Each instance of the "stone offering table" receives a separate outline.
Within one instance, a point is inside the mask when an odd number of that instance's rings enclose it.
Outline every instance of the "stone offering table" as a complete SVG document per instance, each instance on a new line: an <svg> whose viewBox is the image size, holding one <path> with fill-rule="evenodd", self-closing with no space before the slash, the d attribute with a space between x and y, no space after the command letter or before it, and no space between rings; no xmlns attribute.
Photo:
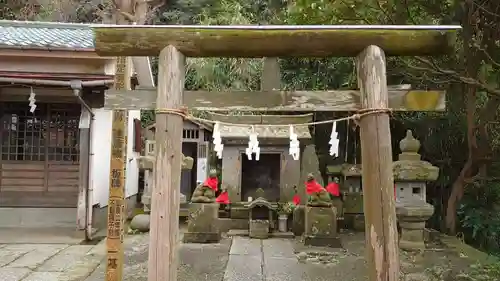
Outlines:
<svg viewBox="0 0 500 281"><path fill-rule="evenodd" d="M420 250L425 248L424 235L425 222L431 217L434 211L434 207L426 202L426 181L435 181L439 175L439 169L428 162L422 160L418 151L420 147L420 142L412 136L412 132L408 130L406 136L400 143L401 153L398 160L393 163L393 167L396 192L396 213L401 231L399 243L400 248L406 250Z"/></svg>

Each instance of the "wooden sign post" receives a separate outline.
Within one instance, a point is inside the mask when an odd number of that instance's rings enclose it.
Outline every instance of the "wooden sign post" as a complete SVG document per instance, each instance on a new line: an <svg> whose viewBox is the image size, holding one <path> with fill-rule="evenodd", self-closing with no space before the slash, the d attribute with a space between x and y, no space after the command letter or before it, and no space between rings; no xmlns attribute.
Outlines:
<svg viewBox="0 0 500 281"><path fill-rule="evenodd" d="M112 125L111 148L109 195L108 208L107 247L106 281L122 281L122 277L124 258L123 243L125 212L125 163L126 147L125 142L128 110L114 110L112 117ZM114 87L118 90L125 90L130 89L130 58L126 57L118 57L116 63L116 70Z"/></svg>
<svg viewBox="0 0 500 281"><path fill-rule="evenodd" d="M460 26L390 26L258 26L248 27L226 26L94 26L97 54L113 56L119 55L144 56L160 54L159 77L158 89L147 89L131 91L110 91L106 97L106 107L116 109L148 109L155 108L166 114L157 115L156 154L156 171L152 202L151 235L149 259L149 281L177 281L178 208L181 162L181 140L182 118L173 112L183 104L191 109L207 110L276 111L378 111L372 115L361 118L360 125L363 162L363 179L366 216L365 220L368 264L370 281L399 281L399 268L393 186L391 142L388 114L383 111L390 107L395 110L426 111L445 110L444 92L406 90L393 88L388 91L386 77L385 54L394 56L409 55L432 55L445 53L451 49L451 40ZM246 92L185 92L183 97L184 67L182 54L194 57L308 57L357 56L359 91L313 91L291 92L278 91Z"/></svg>

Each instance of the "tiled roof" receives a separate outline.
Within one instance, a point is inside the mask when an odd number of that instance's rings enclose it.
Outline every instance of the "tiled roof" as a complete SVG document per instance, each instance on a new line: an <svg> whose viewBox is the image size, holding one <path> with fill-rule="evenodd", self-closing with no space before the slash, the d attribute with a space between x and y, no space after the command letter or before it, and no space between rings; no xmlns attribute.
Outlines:
<svg viewBox="0 0 500 281"><path fill-rule="evenodd" d="M54 49L87 50L94 48L93 35L90 25L84 24L53 23L39 22L30 22L10 21L0 20L0 48L47 49Z"/></svg>

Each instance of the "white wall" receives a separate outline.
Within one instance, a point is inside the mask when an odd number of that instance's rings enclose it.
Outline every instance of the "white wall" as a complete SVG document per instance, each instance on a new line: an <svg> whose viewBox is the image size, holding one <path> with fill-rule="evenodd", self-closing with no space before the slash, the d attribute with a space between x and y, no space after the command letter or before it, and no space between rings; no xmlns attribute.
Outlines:
<svg viewBox="0 0 500 281"><path fill-rule="evenodd" d="M109 197L109 178L110 168L111 144L112 111L105 109L94 109L95 116L92 131L92 150L93 155L91 161L91 169L90 173L91 179L91 184L93 191L93 205L97 204L101 207L107 206ZM139 174L138 163L138 159L139 153L133 152L134 138L132 133L127 137L127 158L125 192L125 196L128 197L138 194L138 178ZM127 132L133 132L134 127L133 122L133 118L140 118L140 110L129 111L128 125Z"/></svg>
<svg viewBox="0 0 500 281"><path fill-rule="evenodd" d="M134 124L133 119L140 119L140 110L130 110L128 114L128 132L130 132L127 137L127 158L126 175L126 179L125 196L128 197L138 194L139 167L138 160L140 153L133 151L134 143Z"/></svg>

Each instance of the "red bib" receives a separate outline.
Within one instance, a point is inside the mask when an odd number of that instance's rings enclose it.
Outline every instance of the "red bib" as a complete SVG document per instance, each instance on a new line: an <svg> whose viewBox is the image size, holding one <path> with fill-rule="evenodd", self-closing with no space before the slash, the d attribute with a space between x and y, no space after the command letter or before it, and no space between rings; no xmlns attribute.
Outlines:
<svg viewBox="0 0 500 281"><path fill-rule="evenodd" d="M218 203L225 204L229 204L230 202L228 195L228 192L226 191L222 193L216 198L216 202Z"/></svg>
<svg viewBox="0 0 500 281"><path fill-rule="evenodd" d="M336 197L339 197L340 195L339 184L335 183L336 182L331 182L331 183L327 185L326 190L331 194Z"/></svg>

